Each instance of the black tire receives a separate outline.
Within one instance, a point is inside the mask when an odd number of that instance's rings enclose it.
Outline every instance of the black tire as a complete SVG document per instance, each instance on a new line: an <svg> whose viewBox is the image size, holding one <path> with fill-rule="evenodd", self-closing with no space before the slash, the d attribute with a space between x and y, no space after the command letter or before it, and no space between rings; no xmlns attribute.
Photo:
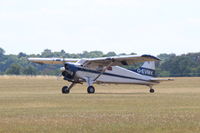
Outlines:
<svg viewBox="0 0 200 133"><path fill-rule="evenodd" d="M68 87L69 86L64 86L62 89L62 93L64 94L68 94L70 91Z"/></svg>
<svg viewBox="0 0 200 133"><path fill-rule="evenodd" d="M89 94L94 93L95 93L95 88L93 86L89 86L87 89L87 91Z"/></svg>
<svg viewBox="0 0 200 133"><path fill-rule="evenodd" d="M150 93L154 93L156 91L154 89L150 89Z"/></svg>

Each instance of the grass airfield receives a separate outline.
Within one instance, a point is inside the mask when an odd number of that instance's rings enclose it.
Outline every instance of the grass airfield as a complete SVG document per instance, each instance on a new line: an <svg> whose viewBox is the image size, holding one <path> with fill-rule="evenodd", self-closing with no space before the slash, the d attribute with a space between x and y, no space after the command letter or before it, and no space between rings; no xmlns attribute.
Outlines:
<svg viewBox="0 0 200 133"><path fill-rule="evenodd" d="M145 86L125 85L95 85L96 90L96 94L87 94L86 85L77 85L72 89L70 94L61 94L60 88L67 84L65 81L56 79L56 77L36 77L0 76L0 133L42 133L46 132L51 133L65 133L69 132L96 133L100 133L104 132L109 133L171 133L195 133L200 132L200 78L176 78L176 81L162 83L154 87L156 91L153 95L149 93L149 88Z"/></svg>

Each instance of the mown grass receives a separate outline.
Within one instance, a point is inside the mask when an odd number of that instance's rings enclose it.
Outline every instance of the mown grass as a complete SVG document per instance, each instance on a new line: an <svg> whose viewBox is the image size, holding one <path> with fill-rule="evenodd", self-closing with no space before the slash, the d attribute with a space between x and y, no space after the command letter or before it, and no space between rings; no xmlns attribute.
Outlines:
<svg viewBox="0 0 200 133"><path fill-rule="evenodd" d="M96 94L86 94L86 85L78 85L74 87L70 94L66 95L61 94L60 88L67 83L59 79L58 82L55 77L30 77L2 76L0 79L0 133L41 133L46 132L55 133L78 132L88 133L89 132L96 133L109 132L114 133L118 132L143 133L193 133L200 132L200 78L176 78L175 81L163 83L154 87L156 89L156 93L150 95L148 88L144 86L124 85L96 85Z"/></svg>

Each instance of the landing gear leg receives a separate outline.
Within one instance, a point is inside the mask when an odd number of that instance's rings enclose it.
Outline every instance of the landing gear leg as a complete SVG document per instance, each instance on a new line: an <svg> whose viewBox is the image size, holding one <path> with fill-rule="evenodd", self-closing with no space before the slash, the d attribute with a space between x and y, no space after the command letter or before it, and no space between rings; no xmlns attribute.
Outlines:
<svg viewBox="0 0 200 133"><path fill-rule="evenodd" d="M69 86L64 86L62 89L62 93L65 94L71 93L70 92L71 88L76 84L74 83L73 83L68 87Z"/></svg>
<svg viewBox="0 0 200 133"><path fill-rule="evenodd" d="M90 94L95 93L95 88L92 86L94 82L95 81L90 78L86 77L85 79L88 85L87 92Z"/></svg>

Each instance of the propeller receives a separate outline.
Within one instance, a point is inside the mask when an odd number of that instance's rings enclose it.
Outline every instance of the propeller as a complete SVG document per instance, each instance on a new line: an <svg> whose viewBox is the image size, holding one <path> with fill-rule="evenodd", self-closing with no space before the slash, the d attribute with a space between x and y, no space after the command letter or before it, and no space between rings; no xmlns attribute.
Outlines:
<svg viewBox="0 0 200 133"><path fill-rule="evenodd" d="M57 75L57 81L61 76L62 78L62 74L65 70L65 67L61 67L60 70L62 72Z"/></svg>
<svg viewBox="0 0 200 133"><path fill-rule="evenodd" d="M57 80L61 79L59 78L62 77L62 73L65 71L65 67L61 67L60 70L62 72L57 75ZM64 66L65 63L65 59L63 55L62 60Z"/></svg>

